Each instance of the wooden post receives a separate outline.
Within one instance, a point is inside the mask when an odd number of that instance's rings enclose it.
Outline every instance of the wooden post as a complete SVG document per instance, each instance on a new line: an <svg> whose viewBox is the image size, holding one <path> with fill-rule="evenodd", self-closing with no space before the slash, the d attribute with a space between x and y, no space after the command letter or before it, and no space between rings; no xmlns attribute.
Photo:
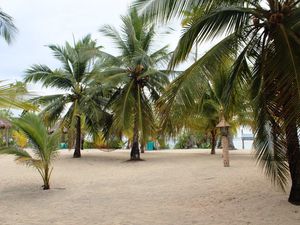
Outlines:
<svg viewBox="0 0 300 225"><path fill-rule="evenodd" d="M230 166L229 159L229 153L228 146L229 148L228 142L229 144L228 137L229 136L222 136L222 143L223 155L223 159L224 167L228 167Z"/></svg>
<svg viewBox="0 0 300 225"><path fill-rule="evenodd" d="M9 141L8 132L8 128L5 129L6 133L6 147L10 146L9 145Z"/></svg>
<svg viewBox="0 0 300 225"><path fill-rule="evenodd" d="M222 144L223 154L223 159L224 167L228 167L230 166L229 161L229 141L228 137L229 133L229 128L230 126L226 121L223 115L220 122L217 126L218 129L219 127L221 131L222 141L221 139Z"/></svg>
<svg viewBox="0 0 300 225"><path fill-rule="evenodd" d="M244 149L244 138L243 129L242 127L241 132L242 145L242 149Z"/></svg>

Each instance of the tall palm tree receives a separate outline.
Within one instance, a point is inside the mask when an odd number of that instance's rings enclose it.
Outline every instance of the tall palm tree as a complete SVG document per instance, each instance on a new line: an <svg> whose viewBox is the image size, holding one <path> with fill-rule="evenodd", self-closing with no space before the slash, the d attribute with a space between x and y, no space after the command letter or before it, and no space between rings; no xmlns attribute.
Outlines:
<svg viewBox="0 0 300 225"><path fill-rule="evenodd" d="M52 51L54 55L61 63L63 67L53 70L45 65L35 65L26 71L25 82L41 82L44 87L53 87L65 91L65 94L58 94L39 97L32 100L32 101L46 107L42 110L42 114L46 117L48 122L56 121L62 116L61 125L62 128L68 128L70 133L76 127L76 136L75 145L75 149L73 157L77 158L81 157L81 136L82 122L83 120L91 132L98 133L99 125L99 121L107 115L104 111L104 106L106 103L104 89L101 84L93 79L101 70L101 60L97 59L100 53L99 48L94 40L92 40L90 34L85 37L73 45L67 43L62 47L55 45L48 46Z"/></svg>
<svg viewBox="0 0 300 225"><path fill-rule="evenodd" d="M20 118L13 121L13 123L29 140L33 146L32 150L34 155L31 153L22 149L17 148L13 147L1 148L0 150L0 154L8 154L15 155L18 162L23 163L28 166L31 166L37 169L42 178L44 183L43 188L45 190L50 189L50 179L53 168L52 166L52 162L57 153L58 146L59 140L59 134L56 132L50 135L49 135L47 130L42 121L37 115L31 113L27 113Z"/></svg>
<svg viewBox="0 0 300 225"><path fill-rule="evenodd" d="M17 31L17 29L14 24L13 22L13 18L1 10L1 7L0 9L0 36L3 37L6 42L9 43L11 42L14 36Z"/></svg>
<svg viewBox="0 0 300 225"><path fill-rule="evenodd" d="M218 61L220 55L236 55L236 61L232 69L231 77L228 81L228 96L230 96L233 86L244 83L251 87L253 103L255 107L256 133L255 145L257 156L267 175L271 177L272 181L284 188L288 180L288 168L292 181L292 185L289 200L292 204L300 204L300 155L299 136L298 132L300 124L299 120L300 116L300 63L299 59L300 53L300 28L298 24L300 15L300 1L288 0L247 0L243 1L231 0L215 0L211 1L205 0L168 0L164 1L154 0L137 0L138 6L146 8L145 14L149 17L156 17L165 21L175 16L181 16L186 11L190 11L195 7L202 9L202 14L187 25L177 47L171 65L175 65L187 57L193 45L197 41L203 43L216 37L225 37L218 43L218 48L214 48L214 60ZM200 67L203 62L199 61L195 65Z"/></svg>
<svg viewBox="0 0 300 225"><path fill-rule="evenodd" d="M120 55L115 57L107 55L107 69L103 74L108 80L116 85L116 89L110 101L109 105L113 112L113 119L112 130L126 131L132 128L133 132L133 136L131 154L131 160L140 160L140 153L139 142L152 135L155 130L155 114L153 110L153 104L159 97L168 81L167 74L160 68L168 62L169 56L166 46L156 51L152 51L153 40L155 35L155 29L153 25L148 24L144 18L140 17L135 9L132 9L128 16L122 17L123 24L122 29L122 33L117 32L115 28L108 26L103 27L100 31L105 35L113 40L116 46L120 51Z"/></svg>

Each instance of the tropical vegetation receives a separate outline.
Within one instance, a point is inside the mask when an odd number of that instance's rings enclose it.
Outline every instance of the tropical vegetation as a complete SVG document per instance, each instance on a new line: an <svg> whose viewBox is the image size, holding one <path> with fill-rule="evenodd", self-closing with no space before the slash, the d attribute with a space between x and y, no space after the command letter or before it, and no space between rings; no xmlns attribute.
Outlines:
<svg viewBox="0 0 300 225"><path fill-rule="evenodd" d="M34 65L26 71L25 82L41 82L44 87L49 87L58 89L64 91L64 93L37 97L31 101L43 107L41 114L45 121L49 124L54 123L58 121L61 129L67 128L70 134L76 132L75 148L73 158L81 158L82 138L82 128L84 124L88 131L95 134L99 131L98 122L100 123L102 119L109 116L104 109L107 100L104 86L97 80L93 79L96 75L100 73L102 68L101 63L101 59L98 59L100 52L100 48L89 34L81 40L75 43L73 47L68 41L65 46L51 45L49 47L52 51L54 56L63 66L57 69L52 69L45 65ZM72 148L72 142L71 140L68 147Z"/></svg>
<svg viewBox="0 0 300 225"><path fill-rule="evenodd" d="M37 108L33 106L33 105L27 102L26 101L25 97L29 94L24 83L20 82L17 82L13 84L7 84L2 81L0 81L0 108L3 109L16 109L33 110Z"/></svg>
<svg viewBox="0 0 300 225"><path fill-rule="evenodd" d="M231 127L231 131L229 135L231 144L231 149L235 149L232 142L232 133L235 133L238 126L245 125L252 125L251 121L252 112L247 97L246 92L240 89L234 90L234 93L228 101L225 94L227 81L230 75L230 70L233 60L228 60L214 69L203 71L204 70L189 69L183 72L172 82L159 101L159 106L161 113L163 124L162 126L169 130L168 133L179 132L183 129L206 134L210 138L211 154L215 154L216 145L217 145L218 130L217 125L222 117L224 116L226 120L230 122ZM213 64L209 62L211 53L209 50L203 57L198 60L210 66Z"/></svg>
<svg viewBox="0 0 300 225"><path fill-rule="evenodd" d="M292 186L289 201L294 204L300 204L300 152L298 131L299 127L300 92L299 79L299 31L299 2L290 0L224 1L216 0L212 1L200 0L175 1L171 0L162 1L154 0L137 0L136 4L145 9L144 13L146 17L164 21L183 15L187 11L192 11L195 7L201 12L188 23L174 53L171 64L172 67L186 59L193 46L196 42L203 43L218 37L222 39L219 43L212 55L214 61L222 64L224 56L235 56L235 61L228 83L227 96L231 96L235 86L245 83L250 87L252 102L255 109L255 131L256 135L255 146L257 157L267 174L275 182L283 188L287 185L288 177L288 169L289 169L292 181ZM204 68L202 62L197 61L192 68Z"/></svg>
<svg viewBox="0 0 300 225"><path fill-rule="evenodd" d="M45 87L56 88L64 93L32 98L30 103L23 103L28 96L25 84L18 82L14 84L0 84L0 109L20 108L25 110L20 118L12 121L18 130L13 133L19 147L1 148L0 153L15 154L18 161L37 168L44 181L44 189L50 189L49 181L52 169L51 162L58 146L58 133L53 131L60 130L68 134L69 148L74 147L74 158L80 158L85 136L93 142L86 142L85 146L121 146L123 137L128 139L128 147L131 148L130 159L134 161L141 159L140 153L148 140L158 139L163 146L167 137L179 137L178 146L188 146L193 134L207 146L211 146L211 154L215 152L218 131L216 126L223 117L231 124L231 133L240 125L249 125L255 132L255 140L254 144L257 160L273 183L285 190L290 178L292 182L289 200L292 204L300 205L300 145L299 141L300 119L300 1L288 0L154 0L136 0L127 16L121 16L122 24L120 31L109 25L101 27L100 32L111 40L119 53L113 55L102 51L100 46L88 35L73 44L66 42L65 46L53 45L48 46L55 57L62 65L54 70L45 65L35 64L26 71L24 82L40 82ZM174 18L182 19L183 33L174 52L170 53L167 46L154 48L154 43L158 22L166 23ZM0 10L0 35L7 43L11 42L17 30L11 17ZM195 47L196 51L194 62L188 69L180 72L174 72L179 63L186 62ZM198 50L204 45L212 41L218 42L199 58ZM34 109L31 102L41 108L40 117L26 111ZM33 151L34 155L22 149L26 144L24 139L34 146Z"/></svg>
<svg viewBox="0 0 300 225"><path fill-rule="evenodd" d="M27 113L20 118L13 121L13 123L17 128L19 132L25 135L30 142L33 147L31 148L32 152L25 150L21 148L12 146L3 148L0 149L0 154L10 154L16 156L16 161L37 169L43 180L43 189L45 190L50 189L50 178L53 170L52 163L53 160L57 154L57 149L59 141L59 135L58 131L50 135L49 136L47 128L44 125L42 119L36 115L32 113Z"/></svg>
<svg viewBox="0 0 300 225"><path fill-rule="evenodd" d="M17 29L15 25L14 26L13 18L9 15L2 11L0 7L0 35L7 43L11 43L17 31Z"/></svg>
<svg viewBox="0 0 300 225"><path fill-rule="evenodd" d="M105 65L106 68L102 74L102 77L106 77L106 80L115 85L112 96L109 101L108 105L113 113L112 121L110 131L122 133L131 130L133 134L131 152L130 156L131 160L140 160L140 143L144 143L150 137L154 137L156 130L156 116L154 110L154 104L159 98L165 87L169 82L167 74L163 68L168 62L170 55L166 46L156 50L152 49L155 34L155 27L147 22L144 18L139 16L136 9L132 9L128 16L122 17L123 26L122 27L122 33L120 33L114 28L108 25L103 27L100 31L112 40L121 53L117 56L107 54Z"/></svg>

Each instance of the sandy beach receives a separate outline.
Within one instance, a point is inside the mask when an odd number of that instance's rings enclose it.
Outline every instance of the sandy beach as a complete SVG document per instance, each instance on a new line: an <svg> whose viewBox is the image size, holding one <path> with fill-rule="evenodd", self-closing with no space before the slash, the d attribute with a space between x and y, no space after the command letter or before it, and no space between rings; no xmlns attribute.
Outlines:
<svg viewBox="0 0 300 225"><path fill-rule="evenodd" d="M0 225L7 225L133 225L230 225L300 225L300 208L287 203L287 194L275 189L265 177L261 170L256 166L255 161L248 151L230 151L231 168L223 168L220 152L212 157L204 150L146 152L142 156L145 161L139 162L126 162L129 156L129 151L104 152L97 150L84 150L81 159L72 159L72 152L63 151L55 162L50 191L41 190L42 181L38 173L33 169L15 163L12 156L0 156Z"/></svg>

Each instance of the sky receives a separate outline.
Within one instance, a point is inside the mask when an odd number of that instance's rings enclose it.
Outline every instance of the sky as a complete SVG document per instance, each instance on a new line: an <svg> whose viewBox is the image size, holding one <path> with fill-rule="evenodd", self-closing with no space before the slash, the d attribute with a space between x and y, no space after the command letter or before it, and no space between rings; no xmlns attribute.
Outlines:
<svg viewBox="0 0 300 225"><path fill-rule="evenodd" d="M94 39L97 39L99 45L104 46L104 51L112 53L116 53L111 42L97 31L103 26L107 24L120 28L121 22L120 16L126 14L132 0L87 0L83 1L73 0L0 0L0 8L14 18L14 22L19 31L15 39L12 44L8 45L2 40L0 40L0 80L5 80L11 82L23 79L24 71L34 64L46 64L52 68L59 67L59 63L54 59L46 45L51 44L56 44L63 45L66 41L73 42L73 38L78 39L83 37L87 34L91 33ZM165 34L171 29L163 28L158 29L164 34L158 37L158 47L169 44L171 49L174 49L180 35L180 26L177 24L172 26L173 29L178 30L170 35ZM29 88L46 93L52 92L52 90L42 89L37 85L30 85Z"/></svg>
<svg viewBox="0 0 300 225"><path fill-rule="evenodd" d="M53 69L61 67L59 63L53 56L51 52L46 46L50 44L57 44L62 45L67 41L71 43L83 37L88 34L92 34L92 37L97 40L99 45L104 46L103 50L112 54L117 54L117 51L110 40L102 35L98 30L105 25L109 24L119 29L122 22L120 18L122 15L126 15L133 0L86 0L82 1L76 0L0 0L0 9L14 18L14 22L18 30L15 40L9 45L2 39L0 39L0 81L12 82L24 80L24 71L29 68L34 64L44 64ZM158 26L155 49L168 45L170 50L174 50L181 35L181 30L180 21L178 20L163 26ZM41 88L41 85L32 84L28 85L28 90L38 95L46 95L59 92L58 90ZM199 49L198 55L203 55L215 42L202 44ZM183 70L189 66L192 61L181 64L178 69Z"/></svg>

